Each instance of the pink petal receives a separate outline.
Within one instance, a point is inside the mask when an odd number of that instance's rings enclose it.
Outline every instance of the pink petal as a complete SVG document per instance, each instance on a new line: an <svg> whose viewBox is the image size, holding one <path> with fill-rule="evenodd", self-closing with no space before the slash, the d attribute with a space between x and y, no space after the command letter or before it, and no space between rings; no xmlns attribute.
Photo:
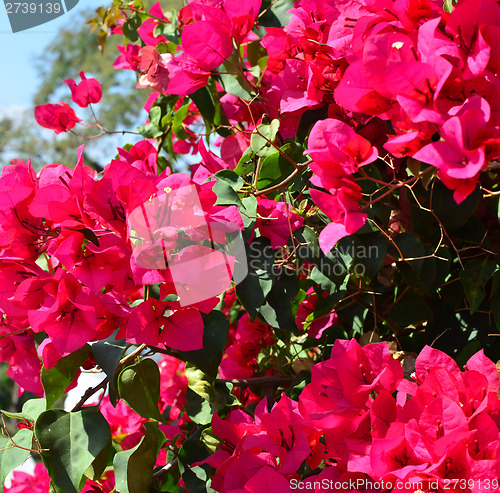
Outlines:
<svg viewBox="0 0 500 493"><path fill-rule="evenodd" d="M233 46L230 34L207 21L198 21L184 27L182 35L182 45L186 54L196 61L199 68L206 71L210 71L218 67L224 60L230 56L233 51Z"/></svg>

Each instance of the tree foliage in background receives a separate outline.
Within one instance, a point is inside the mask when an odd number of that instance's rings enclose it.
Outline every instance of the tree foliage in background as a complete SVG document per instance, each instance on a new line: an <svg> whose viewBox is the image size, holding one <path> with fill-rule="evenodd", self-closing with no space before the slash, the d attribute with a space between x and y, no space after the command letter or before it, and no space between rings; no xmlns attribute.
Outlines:
<svg viewBox="0 0 500 493"><path fill-rule="evenodd" d="M110 38L107 50L101 51L98 47L98 39L96 33L91 33L85 22L95 14L91 9L72 16L67 26L60 29L51 43L41 52L36 54L33 62L38 74L39 86L33 98L33 107L28 108L19 115L4 116L0 122L0 155L5 166L12 157L24 159L32 158L34 166L40 167L45 163L54 162L71 163L74 158L74 150L83 139L70 133L56 139L51 132L43 133L34 125L33 109L35 105L48 101L56 103L68 97L69 91L66 86L61 87L61 80L71 78L75 79L82 70L98 78L103 86L105 96L97 110L99 119L105 128L111 130L131 130L147 116L141 110L146 101L145 95L135 89L136 79L132 74L112 69L116 55L116 45L119 40L115 37ZM112 157L105 150L114 143L112 137L107 136L101 139L88 142L87 147L97 168L104 166L101 155ZM90 136L94 132L80 128L80 134Z"/></svg>

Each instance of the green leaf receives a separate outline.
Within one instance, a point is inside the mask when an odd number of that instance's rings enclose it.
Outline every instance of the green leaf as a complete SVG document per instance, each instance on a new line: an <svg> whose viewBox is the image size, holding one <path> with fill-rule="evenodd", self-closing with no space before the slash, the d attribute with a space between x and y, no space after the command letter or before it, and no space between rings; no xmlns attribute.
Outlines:
<svg viewBox="0 0 500 493"><path fill-rule="evenodd" d="M235 96L243 100L249 101L256 95L244 73L234 68L239 66L240 62L237 54L234 52L223 64L220 68L219 72L228 72L226 73L218 73L217 78L226 92Z"/></svg>
<svg viewBox="0 0 500 493"><path fill-rule="evenodd" d="M35 435L42 449L48 449L42 452L42 458L57 493L78 493L84 472L91 466L95 459L109 443L111 439L109 424L96 408L85 408L78 412L66 412L62 410L47 410L39 416L35 424Z"/></svg>
<svg viewBox="0 0 500 493"><path fill-rule="evenodd" d="M315 123L319 121L328 118L328 105L325 105L319 108L310 110L306 110L302 115L299 122L296 135L297 142L303 143L310 132Z"/></svg>
<svg viewBox="0 0 500 493"><path fill-rule="evenodd" d="M97 236L92 230L88 228L83 229L79 231L84 235L85 239L89 241L98 247L100 246L98 237Z"/></svg>
<svg viewBox="0 0 500 493"><path fill-rule="evenodd" d="M38 417L42 412L46 410L46 402L45 398L34 398L28 400L24 403L22 408L22 412L18 413L13 413L5 410L1 410L1 412L10 418L19 419L35 422Z"/></svg>
<svg viewBox="0 0 500 493"><path fill-rule="evenodd" d="M269 8L269 10L264 14L260 20L260 24L265 27L279 27L286 26L289 22L291 18L291 14L287 12L293 8L294 0L265 0L263 3L262 8Z"/></svg>
<svg viewBox="0 0 500 493"><path fill-rule="evenodd" d="M278 19L283 27L288 24L292 16L292 15L289 11L293 8L294 4L293 0L278 0L277 2L275 1L272 2L271 10Z"/></svg>
<svg viewBox="0 0 500 493"><path fill-rule="evenodd" d="M135 42L139 39L138 30L142 23L141 19L138 15L134 13L129 17L122 27L124 36L131 41Z"/></svg>
<svg viewBox="0 0 500 493"><path fill-rule="evenodd" d="M164 441L164 436L161 440L161 433L158 428L158 423L150 422L144 424L146 430L145 434L138 445L131 449L115 454L113 466L114 465L116 488L120 493L149 493L151 485L153 481L153 470L159 449Z"/></svg>
<svg viewBox="0 0 500 493"><path fill-rule="evenodd" d="M454 5L456 5L456 4L458 0L444 0L443 5L443 11L449 13L451 13L453 9Z"/></svg>
<svg viewBox="0 0 500 493"><path fill-rule="evenodd" d="M209 453L201 441L201 437L203 430L201 426L194 434L185 441L179 452L178 458L179 462L179 469L186 486L188 493L211 493L215 491L210 487L210 474L211 468L206 464L199 466L192 466L192 464L202 461L208 457Z"/></svg>
<svg viewBox="0 0 500 493"><path fill-rule="evenodd" d="M219 413L225 413L227 407L241 407L242 405L240 401L236 398L233 392L234 387L232 383L228 382L215 382L214 387L215 393L213 398L210 401L214 409Z"/></svg>
<svg viewBox="0 0 500 493"><path fill-rule="evenodd" d="M210 424L213 416L213 411L211 407L209 402L204 398L195 392L190 388L188 388L186 394L187 405L185 403L184 409L187 414L194 423L202 425Z"/></svg>
<svg viewBox="0 0 500 493"><path fill-rule="evenodd" d="M336 248L324 255L320 250L318 245L319 252L318 253L320 258L311 274L311 280L319 285L331 294L337 290L344 282L348 275L348 270L354 260L349 253L344 250Z"/></svg>
<svg viewBox="0 0 500 493"><path fill-rule="evenodd" d="M491 307L493 314L493 316L497 330L497 332L500 332L500 269L493 276L491 292L491 297L490 295L491 303Z"/></svg>
<svg viewBox="0 0 500 493"><path fill-rule="evenodd" d="M231 205L235 205L242 208L242 202L238 195L234 190L232 186L225 180L219 177L213 186L212 190L217 196L216 205L223 205L227 206Z"/></svg>
<svg viewBox="0 0 500 493"><path fill-rule="evenodd" d="M92 480L97 481L100 479L109 462L110 455L113 451L113 443L110 437L108 444L101 451L96 457L90 466L85 470L84 475Z"/></svg>
<svg viewBox="0 0 500 493"><path fill-rule="evenodd" d="M441 182L437 181L433 188L431 208L442 223L445 230L449 232L457 229L464 225L467 221L474 213L478 205L481 198L481 192L478 186L462 203L457 204L453 197L453 192L444 186Z"/></svg>
<svg viewBox="0 0 500 493"><path fill-rule="evenodd" d="M14 435L13 440L20 447L15 447L9 437L0 434L0 493L4 493L4 487L5 479L11 471L25 462L30 455L29 450L23 450L32 448L33 432L29 429L25 428L20 430ZM23 447L24 449L18 448Z"/></svg>
<svg viewBox="0 0 500 493"><path fill-rule="evenodd" d="M469 359L483 348L481 342L476 340L467 344L454 359L460 367L464 367Z"/></svg>
<svg viewBox="0 0 500 493"><path fill-rule="evenodd" d="M98 247L100 246L98 237L97 236L91 229L87 228L80 229L67 227L65 229L78 232L82 234L85 238L87 240L94 244Z"/></svg>
<svg viewBox="0 0 500 493"><path fill-rule="evenodd" d="M242 75L236 75L227 73L221 73L216 76L220 82L226 93L233 95L242 100L249 101L254 97L252 94L252 90ZM234 69L229 66L229 70L234 70Z"/></svg>
<svg viewBox="0 0 500 493"><path fill-rule="evenodd" d="M296 256L301 259L308 261L315 264L322 258L322 253L319 244L319 240L318 236L314 230L308 226L299 229L294 232L294 243L289 240L289 247L292 248L293 244L300 244L296 251Z"/></svg>
<svg viewBox="0 0 500 493"><path fill-rule="evenodd" d="M395 236L394 242L397 246L399 250L398 250L391 245L391 253L398 258L403 254L403 259L408 259L410 260L398 261L397 265L405 280L413 289L418 289L424 264L424 260L422 257L426 256L425 248L417 237L411 233L407 232Z"/></svg>
<svg viewBox="0 0 500 493"><path fill-rule="evenodd" d="M251 148L256 155L264 157L273 154L276 150L273 144L279 129L280 121L276 119L273 119L270 124L261 124L257 126L256 130L252 133L250 143Z"/></svg>
<svg viewBox="0 0 500 493"><path fill-rule="evenodd" d="M264 189L277 184L281 182L289 176L295 170L295 166L290 161L290 160L296 163L301 163L305 161L305 157L303 154L303 148L295 144L288 143L281 147L281 152L273 148L271 148L273 152L263 160L260 166L257 184L256 183L258 189ZM287 155L291 159L287 159L283 154Z"/></svg>
<svg viewBox="0 0 500 493"><path fill-rule="evenodd" d="M407 157L407 166L412 176L417 176L420 174L423 163L422 162L412 158L413 157L409 157L408 159Z"/></svg>
<svg viewBox="0 0 500 493"><path fill-rule="evenodd" d="M422 298L411 291L409 291L393 306L389 313L389 317L392 322L400 327L405 327L425 321L432 320L432 312L427 304Z"/></svg>
<svg viewBox="0 0 500 493"><path fill-rule="evenodd" d="M497 208L497 218L500 225L500 198L498 199Z"/></svg>
<svg viewBox="0 0 500 493"><path fill-rule="evenodd" d="M150 123L149 124L137 127L138 132L144 137L147 138L152 138L157 139L163 135L163 131L158 127Z"/></svg>
<svg viewBox="0 0 500 493"><path fill-rule="evenodd" d="M202 433L200 440L211 454L215 453L221 441L219 437L213 432L212 428L205 428Z"/></svg>
<svg viewBox="0 0 500 493"><path fill-rule="evenodd" d="M214 175L218 180L222 180L226 182L235 192L238 192L244 184L244 180L236 173L231 170L227 169L219 171Z"/></svg>
<svg viewBox="0 0 500 493"><path fill-rule="evenodd" d="M234 171L234 172L240 176L244 176L249 174L253 172L255 165L255 153L249 147L242 156L239 161Z"/></svg>
<svg viewBox="0 0 500 493"><path fill-rule="evenodd" d="M124 400L126 404L141 416L147 419L153 419L164 422L164 420L160 413L158 404L160 393L160 375L158 366L154 360L150 359L143 359L135 364L127 367L122 370L118 378L118 390L120 397Z"/></svg>
<svg viewBox="0 0 500 493"><path fill-rule="evenodd" d="M109 380L109 390L111 399L116 402L117 396L115 373L119 363L122 358L127 345L126 339L118 340L117 341L113 335L106 339L92 344L92 351L96 362L105 373Z"/></svg>
<svg viewBox="0 0 500 493"><path fill-rule="evenodd" d="M228 337L229 327L229 322L226 316L221 312L214 310L207 314L201 314L204 322L203 345L203 349L192 351L181 352L184 358L189 362L195 365L205 373L215 379L218 369Z"/></svg>
<svg viewBox="0 0 500 493"><path fill-rule="evenodd" d="M80 367L87 359L90 352L90 345L85 345L84 347L69 355L59 360L55 366L49 369L42 367L41 376L41 380L46 396L46 408L50 409L60 397L62 397L68 386L74 379Z"/></svg>
<svg viewBox="0 0 500 493"><path fill-rule="evenodd" d="M469 305L470 313L474 313L479 307L486 296L485 285L496 269L496 263L485 258L481 259L474 259L467 262L464 267L464 270L460 272L460 280L464 289L467 300Z"/></svg>
<svg viewBox="0 0 500 493"><path fill-rule="evenodd" d="M369 282L376 276L382 266L388 250L385 238L378 232L371 233L352 235L341 239L338 244L337 249L342 258L348 257L352 259L350 263L350 271L356 275L364 278Z"/></svg>
<svg viewBox="0 0 500 493"><path fill-rule="evenodd" d="M228 128L220 128L219 125L228 125L228 119L222 111L220 103L216 103L212 94L208 86L204 87L199 89L194 93L189 95L190 99L194 102L204 119L205 123L209 128L216 127L216 130L221 136L226 137L232 133Z"/></svg>
<svg viewBox="0 0 500 493"><path fill-rule="evenodd" d="M411 233L407 232L398 235L393 239L399 250L394 249L393 252L399 259L400 255L400 251L403 255L402 261L406 261L406 259L418 259L416 260L410 260L407 262L411 263L413 270L418 273L421 271L423 262L419 257L425 256L425 249L419 239Z"/></svg>
<svg viewBox="0 0 500 493"><path fill-rule="evenodd" d="M309 279L320 287L321 292L325 292L332 293L337 290L337 284L331 279L323 274L319 267L315 266L310 274Z"/></svg>
<svg viewBox="0 0 500 493"><path fill-rule="evenodd" d="M153 126L159 127L161 123L162 110L160 106L153 106L150 110L149 114L149 118L150 124L155 125Z"/></svg>
<svg viewBox="0 0 500 493"><path fill-rule="evenodd" d="M162 107L155 105L149 110L149 122L146 126L139 127L139 132L143 135L148 138L160 138L163 134L163 130L161 129L162 123L161 124L162 116Z"/></svg>
<svg viewBox="0 0 500 493"><path fill-rule="evenodd" d="M272 289L274 277L273 272L273 266L275 254L270 246L270 242L266 238L258 237L247 246L248 276L236 286L236 293L240 301L253 319L257 316L258 310L264 302L268 294Z"/></svg>
<svg viewBox="0 0 500 493"><path fill-rule="evenodd" d="M189 111L190 101L177 110L174 117L172 125L172 130L175 136L180 140L187 140L190 136L185 129L184 125L184 121Z"/></svg>
<svg viewBox="0 0 500 493"><path fill-rule="evenodd" d="M173 15L169 16L170 23L162 22L164 23L158 23L155 27L153 33L154 36L157 37L163 36L176 45L180 44L177 35L178 24L176 12L175 10L171 11Z"/></svg>
<svg viewBox="0 0 500 493"><path fill-rule="evenodd" d="M299 397L306 385L310 383L311 379L311 375L310 371L301 370L297 375L286 392L286 395L292 399L298 401Z"/></svg>
<svg viewBox="0 0 500 493"><path fill-rule="evenodd" d="M213 125L216 112L214 99L211 92L207 86L199 89L194 93L189 95L189 96L196 106L202 115L204 119Z"/></svg>
<svg viewBox="0 0 500 493"><path fill-rule="evenodd" d="M266 303L260 308L259 312L268 324L275 328L295 333L298 333L298 329L294 319L299 305L293 301L299 292L300 288L299 278L294 273L289 271L283 267L281 275L275 281L271 290L266 298Z"/></svg>
<svg viewBox="0 0 500 493"><path fill-rule="evenodd" d="M243 233L243 240L247 242L253 233L253 229L256 221L257 211L257 200L255 196L251 195L242 199L242 204L244 209L240 209L240 213L242 218L245 229Z"/></svg>
<svg viewBox="0 0 500 493"><path fill-rule="evenodd" d="M246 44L247 52L247 56L251 66L257 66L260 60L267 57L267 52L262 46L258 40Z"/></svg>
<svg viewBox="0 0 500 493"><path fill-rule="evenodd" d="M212 401L215 396L215 391L213 385L214 379L206 375L203 371L192 364L188 362L185 367L185 375L188 381L188 387L192 390L197 394L208 401Z"/></svg>

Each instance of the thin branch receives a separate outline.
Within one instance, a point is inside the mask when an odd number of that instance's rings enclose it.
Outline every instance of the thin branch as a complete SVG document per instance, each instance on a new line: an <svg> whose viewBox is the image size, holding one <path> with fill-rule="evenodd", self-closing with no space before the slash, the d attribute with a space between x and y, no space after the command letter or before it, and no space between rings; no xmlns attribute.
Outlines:
<svg viewBox="0 0 500 493"><path fill-rule="evenodd" d="M33 453L39 454L43 451L45 451L48 449L42 449L36 450L29 448L23 447L15 443L7 428L4 418L3 414L0 415L3 425L3 427L6 433L12 444L13 445L4 448L0 450L1 451L8 450L6 449L13 448L17 448Z"/></svg>
<svg viewBox="0 0 500 493"><path fill-rule="evenodd" d="M107 377L96 386L87 389L82 397L78 403L73 407L72 412L76 412L80 410L89 398L91 397L101 389L105 389L109 382L109 378Z"/></svg>
<svg viewBox="0 0 500 493"><path fill-rule="evenodd" d="M288 384L292 382L294 378L293 376L283 375L277 375L279 376L274 376L256 377L244 379L216 379L215 382L218 383L230 383L238 387L248 387L257 385L268 384Z"/></svg>
<svg viewBox="0 0 500 493"><path fill-rule="evenodd" d="M282 189L296 177L301 171L307 167L310 162L309 160L308 162L302 163L284 180L276 185L273 186L266 189L254 192L253 195L257 197L258 196Z"/></svg>
<svg viewBox="0 0 500 493"><path fill-rule="evenodd" d="M153 479L160 480L172 469L178 464L178 459L176 458L167 464L161 469L157 471L153 474Z"/></svg>
<svg viewBox="0 0 500 493"><path fill-rule="evenodd" d="M72 412L76 412L80 410L88 399L100 390L105 388L109 382L109 378L107 377L96 386L87 390L79 401L72 410ZM116 371L119 371L127 362L131 361L137 357L143 350L147 348L147 344L143 344L132 352L124 357L119 363L117 367Z"/></svg>

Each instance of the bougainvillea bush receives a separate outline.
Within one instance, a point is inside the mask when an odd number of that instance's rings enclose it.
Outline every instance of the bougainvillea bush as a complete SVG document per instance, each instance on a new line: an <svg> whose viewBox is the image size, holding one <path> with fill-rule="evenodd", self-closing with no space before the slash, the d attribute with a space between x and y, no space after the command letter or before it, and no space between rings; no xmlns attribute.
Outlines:
<svg viewBox="0 0 500 493"><path fill-rule="evenodd" d="M16 160L4 167L0 182L0 356L25 399L19 412L4 411L0 456L0 483L31 456L36 462L34 473L17 470L7 478L6 492L235 493L307 491L400 492L500 492L500 409L499 390L500 328L500 4L491 0L368 0L192 0L178 12L143 5L143 1L115 2L90 21L104 50L107 36L123 36L114 68L137 72L137 90L144 94L145 121L100 172L85 165L84 138L73 163L47 164L37 171L32 163ZM36 107L35 122L60 134L91 125L97 136L118 130L102 128L93 109L103 95L98 79L82 72L79 80L66 79L67 100ZM103 376L73 407L64 406L64 396L89 372ZM90 108L95 120L85 121L81 108Z"/></svg>

